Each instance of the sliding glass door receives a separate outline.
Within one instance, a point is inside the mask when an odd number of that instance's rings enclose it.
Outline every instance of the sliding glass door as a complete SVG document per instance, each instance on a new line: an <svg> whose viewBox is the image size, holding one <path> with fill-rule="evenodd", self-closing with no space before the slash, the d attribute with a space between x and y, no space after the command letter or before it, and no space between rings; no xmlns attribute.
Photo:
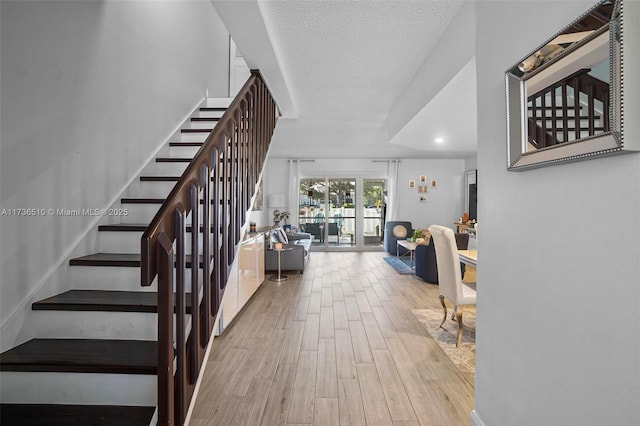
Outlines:
<svg viewBox="0 0 640 426"><path fill-rule="evenodd" d="M383 243L384 219L385 213L384 194L386 179L363 179L363 194L364 202L362 206L363 214L363 228L364 246L380 247Z"/></svg>
<svg viewBox="0 0 640 426"><path fill-rule="evenodd" d="M301 229L311 234L313 246L327 248L352 248L365 246L372 247L381 247L384 211L383 193L385 183L385 179L339 178L304 178L300 180L299 193L299 224Z"/></svg>

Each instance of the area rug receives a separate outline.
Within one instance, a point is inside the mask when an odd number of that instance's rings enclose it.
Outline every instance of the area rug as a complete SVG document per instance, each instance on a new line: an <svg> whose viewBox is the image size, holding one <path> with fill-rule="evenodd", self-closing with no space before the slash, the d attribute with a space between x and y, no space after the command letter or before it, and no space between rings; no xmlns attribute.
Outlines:
<svg viewBox="0 0 640 426"><path fill-rule="evenodd" d="M402 275L407 275L414 274L408 263L410 258L400 258L393 256L388 256L383 258L396 272Z"/></svg>
<svg viewBox="0 0 640 426"><path fill-rule="evenodd" d="M457 322L451 319L451 309L448 309L448 317L442 327L439 326L443 317L443 309L415 309L411 311L428 332L471 385L474 385L475 375L475 345L476 323L476 311L475 307L465 307L463 317L463 332L462 341L459 347L456 347L457 329L458 329Z"/></svg>

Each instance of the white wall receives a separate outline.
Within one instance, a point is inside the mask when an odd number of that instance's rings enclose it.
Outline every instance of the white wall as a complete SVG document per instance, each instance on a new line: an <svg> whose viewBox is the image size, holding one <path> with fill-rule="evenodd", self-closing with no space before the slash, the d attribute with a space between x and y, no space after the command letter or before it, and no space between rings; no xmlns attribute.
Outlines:
<svg viewBox="0 0 640 426"><path fill-rule="evenodd" d="M26 208L104 208L122 190L124 185L199 102L208 90L210 96L226 96L228 80L228 35L210 1L149 1L1 1L1 80L2 90L1 203L3 209ZM12 314L19 326L19 312L15 311L57 266L67 262L62 256L91 225L92 217L58 217L48 214L43 217L2 217L0 229L2 233L0 318L3 326L3 339L8 334L7 321Z"/></svg>
<svg viewBox="0 0 640 426"><path fill-rule="evenodd" d="M478 159L477 153L473 155L465 158L465 170L468 171L473 170L477 170L478 166Z"/></svg>
<svg viewBox="0 0 640 426"><path fill-rule="evenodd" d="M592 1L539 1L525 2L477 1L478 134L479 146L478 162L480 178L479 215L482 219L479 247L475 425L623 425L640 424L640 308L640 222L634 219L640 209L640 153L590 160L516 173L506 171L505 134L504 71L592 5ZM625 96L637 98L640 93L636 81L627 83ZM638 2L628 1L626 11L631 13L631 5L636 6L633 18L628 14L628 22L639 23ZM628 40L628 52L639 52L638 39ZM639 64L637 60L624 68L633 75ZM625 117L638 117L639 111L626 109ZM636 132L625 137L637 139L640 135Z"/></svg>
<svg viewBox="0 0 640 426"><path fill-rule="evenodd" d="M465 160L427 160L401 159L399 168L398 179L399 220L411 221L414 227L426 227L432 224L440 224L453 227L452 223L463 213L463 185L465 166ZM387 162L375 162L365 159L319 159L312 162L300 162L300 177L388 177ZM254 211L252 218L258 226L271 224L271 216L273 209L268 207L268 194L281 192L288 194L289 177L287 160L274 158L268 160L263 176L264 182L265 209L262 213ZM418 183L420 175L425 175L429 184L433 178L437 180L436 189L428 188L428 201L424 203L419 202ZM408 180L416 180L416 188L409 189Z"/></svg>
<svg viewBox="0 0 640 426"><path fill-rule="evenodd" d="M466 1L462 6L443 34L440 40L429 55L403 93L396 101L390 111L386 121L389 139L391 139L430 102L434 99L451 80L473 59L475 52L475 46L474 39L471 35L475 33L475 1Z"/></svg>

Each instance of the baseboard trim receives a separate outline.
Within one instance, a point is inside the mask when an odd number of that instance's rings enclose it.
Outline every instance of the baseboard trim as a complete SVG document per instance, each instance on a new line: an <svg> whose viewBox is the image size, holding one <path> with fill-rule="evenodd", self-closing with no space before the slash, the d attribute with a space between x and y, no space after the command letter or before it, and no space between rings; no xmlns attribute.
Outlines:
<svg viewBox="0 0 640 426"><path fill-rule="evenodd" d="M473 426L485 426L485 424L480 417L476 410L474 409L471 414L470 425Z"/></svg>

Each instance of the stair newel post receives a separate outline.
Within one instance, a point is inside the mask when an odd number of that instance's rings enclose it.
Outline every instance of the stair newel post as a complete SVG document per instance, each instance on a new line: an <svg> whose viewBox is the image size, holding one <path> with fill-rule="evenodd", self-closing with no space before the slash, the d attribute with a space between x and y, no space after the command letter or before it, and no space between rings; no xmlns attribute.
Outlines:
<svg viewBox="0 0 640 426"><path fill-rule="evenodd" d="M164 232L157 237L157 244L158 302L158 374L157 378L158 408L158 425L174 425L174 383L173 362L174 358L173 341L173 322L174 296L173 287L174 265L174 256L173 245Z"/></svg>
<svg viewBox="0 0 640 426"><path fill-rule="evenodd" d="M186 265L185 240L186 231L185 224L185 214L184 207L179 203L175 211L176 247L176 281L175 285L176 299L175 307L176 323L176 352L177 363L175 378L177 386L176 391L176 423L181 424L184 418L185 410L184 397L185 399L186 375L186 339L185 334L186 300L185 287ZM192 256L192 268L197 268L197 257Z"/></svg>
<svg viewBox="0 0 640 426"><path fill-rule="evenodd" d="M203 322L201 327L200 340L201 347L205 348L209 339L211 310L211 301L210 297L211 287L210 266L211 266L210 243L211 228L210 217L210 209L211 201L210 194L211 178L208 164L204 163L201 168L201 182L203 182L203 199L204 201L202 211L203 221L202 246L203 265L202 272L203 306L201 318Z"/></svg>
<svg viewBox="0 0 640 426"><path fill-rule="evenodd" d="M189 379L188 383L195 384L197 378L201 354L199 341L200 333L200 305L199 301L200 283L199 277L200 267L200 251L199 246L200 224L200 206L199 185L196 179L190 183L190 197L189 195L191 214L191 255L192 259L191 272L191 350L189 366ZM206 263L207 259L203 257L203 263Z"/></svg>

